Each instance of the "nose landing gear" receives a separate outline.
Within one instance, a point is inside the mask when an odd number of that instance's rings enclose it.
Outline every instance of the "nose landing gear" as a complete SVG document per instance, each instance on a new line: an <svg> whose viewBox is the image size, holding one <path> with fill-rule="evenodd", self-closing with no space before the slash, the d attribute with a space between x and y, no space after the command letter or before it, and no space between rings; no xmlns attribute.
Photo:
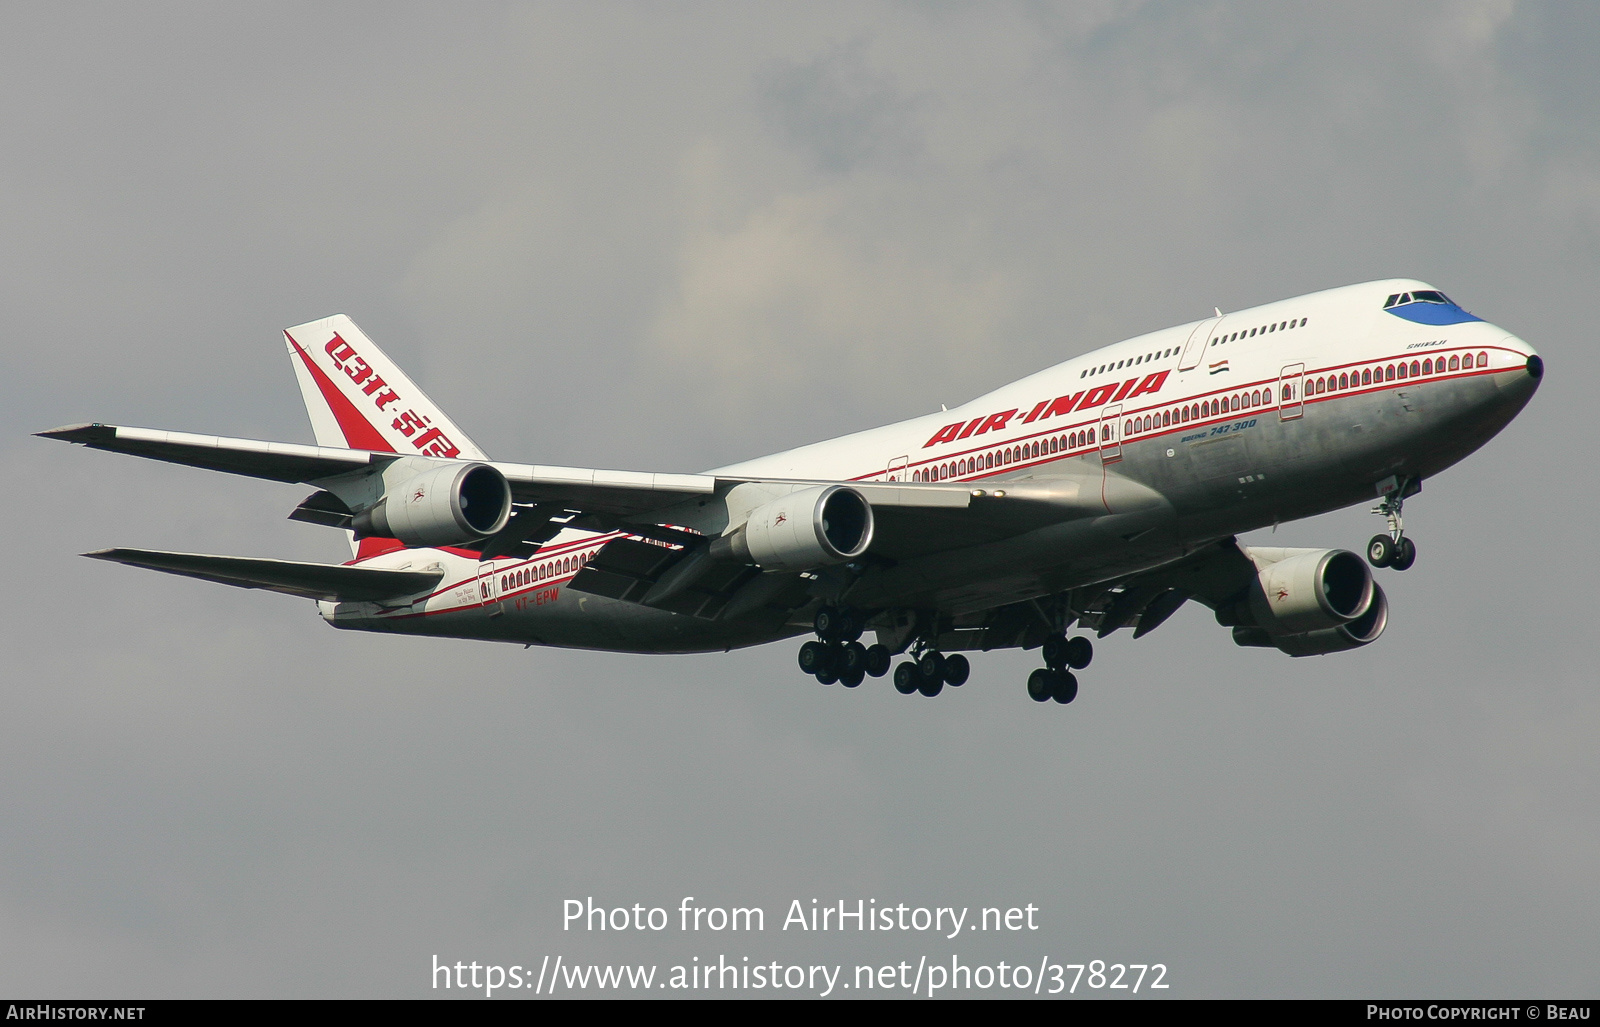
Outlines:
<svg viewBox="0 0 1600 1027"><path fill-rule="evenodd" d="M1388 533L1373 536L1367 546L1367 559L1373 567L1388 567L1401 571L1409 569L1416 560L1416 547L1413 541L1404 535L1402 516L1404 499L1421 492L1421 479L1392 477L1380 483L1378 487L1382 499L1371 513L1385 516L1388 526Z"/></svg>

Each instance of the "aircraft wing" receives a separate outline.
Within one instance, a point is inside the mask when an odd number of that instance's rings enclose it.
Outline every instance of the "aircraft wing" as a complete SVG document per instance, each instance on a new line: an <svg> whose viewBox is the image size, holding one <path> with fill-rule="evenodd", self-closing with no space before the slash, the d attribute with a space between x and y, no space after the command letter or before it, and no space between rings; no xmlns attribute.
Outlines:
<svg viewBox="0 0 1600 1027"><path fill-rule="evenodd" d="M397 570L297 562L260 558L250 558L115 548L83 554L89 558L119 563L246 588L258 588L306 598L334 601L382 601L429 591L442 579L443 569L428 571Z"/></svg>
<svg viewBox="0 0 1600 1027"><path fill-rule="evenodd" d="M69 426L36 433L41 437L81 444L87 447L271 480L312 484L328 478L399 459L398 453L272 442L94 423ZM563 505L570 510L626 517L659 509L686 500L713 495L720 489L753 479L725 479L710 475L630 471L485 461L505 475L517 503ZM845 482L861 491L874 506L953 508L967 506L968 488L961 485Z"/></svg>
<svg viewBox="0 0 1600 1027"><path fill-rule="evenodd" d="M169 462L284 482L310 482L367 467L395 458L394 454L220 437L95 423L69 426L36 433L41 437L81 444L94 449L131 454Z"/></svg>
<svg viewBox="0 0 1600 1027"><path fill-rule="evenodd" d="M529 508L530 518L519 518L515 529L534 545L555 533L545 523L568 512L587 518L574 523L608 530L657 523L656 512L722 494L745 482L798 485L839 484L859 491L872 506L879 526L873 550L896 561L1012 536L1060 519L1129 512L1163 502L1156 494L1125 479L1089 475L974 487L970 484L854 481L827 482L581 468L486 461L506 477L515 502ZM277 481L316 484L364 469L377 469L402 456L398 453L231 438L95 423L40 431L39 436L158 460ZM330 511L295 512L297 519L340 525L348 524L349 511L321 496ZM407 459L441 463L458 461L411 455ZM520 539L496 539L509 552Z"/></svg>

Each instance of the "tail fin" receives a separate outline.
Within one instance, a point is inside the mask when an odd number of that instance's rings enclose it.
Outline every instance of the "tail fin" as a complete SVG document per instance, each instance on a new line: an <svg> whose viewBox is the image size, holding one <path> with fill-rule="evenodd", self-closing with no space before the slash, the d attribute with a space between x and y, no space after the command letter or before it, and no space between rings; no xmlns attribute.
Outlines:
<svg viewBox="0 0 1600 1027"><path fill-rule="evenodd" d="M419 389L403 371L345 315L340 314L286 329L284 334L317 443L322 446L466 459L488 459L485 453Z"/></svg>

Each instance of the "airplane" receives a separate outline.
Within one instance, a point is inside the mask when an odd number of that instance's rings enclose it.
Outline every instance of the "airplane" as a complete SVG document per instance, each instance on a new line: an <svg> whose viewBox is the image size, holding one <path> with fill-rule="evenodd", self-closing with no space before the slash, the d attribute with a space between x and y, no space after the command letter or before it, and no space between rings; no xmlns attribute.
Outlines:
<svg viewBox="0 0 1600 1027"><path fill-rule="evenodd" d="M1534 396L1544 362L1524 340L1466 311L1428 283L1400 278L1342 287L1193 321L1088 352L950 409L694 474L534 465L493 461L345 314L290 327L283 336L317 442L314 447L94 423L38 432L47 439L315 488L289 517L345 531L353 558L339 565L117 548L83 556L310 599L334 628L641 653L712 652L812 634L797 654L803 673L851 688L889 672L899 693L934 696L969 679L968 653L1017 647L1042 653L1026 684L1033 701L1072 703L1094 647L1086 633L1148 635L1191 599L1210 609L1238 646L1274 648L1296 658L1371 645L1386 629L1390 605L1370 568L1409 569L1418 551L1402 525L1403 501L1496 435ZM1365 550L1244 546L1237 534L1373 500L1386 525Z"/></svg>

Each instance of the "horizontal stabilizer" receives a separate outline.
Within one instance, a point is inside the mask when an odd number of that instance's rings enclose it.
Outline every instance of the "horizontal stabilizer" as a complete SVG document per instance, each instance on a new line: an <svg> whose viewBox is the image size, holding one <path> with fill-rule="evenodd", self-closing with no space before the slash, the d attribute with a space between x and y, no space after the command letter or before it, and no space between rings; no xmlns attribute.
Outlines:
<svg viewBox="0 0 1600 1027"><path fill-rule="evenodd" d="M306 598L334 601L382 601L430 591L444 575L442 569L425 571L399 570L296 562L262 558L250 558L114 548L83 554L90 558L109 561L246 588L258 588Z"/></svg>

